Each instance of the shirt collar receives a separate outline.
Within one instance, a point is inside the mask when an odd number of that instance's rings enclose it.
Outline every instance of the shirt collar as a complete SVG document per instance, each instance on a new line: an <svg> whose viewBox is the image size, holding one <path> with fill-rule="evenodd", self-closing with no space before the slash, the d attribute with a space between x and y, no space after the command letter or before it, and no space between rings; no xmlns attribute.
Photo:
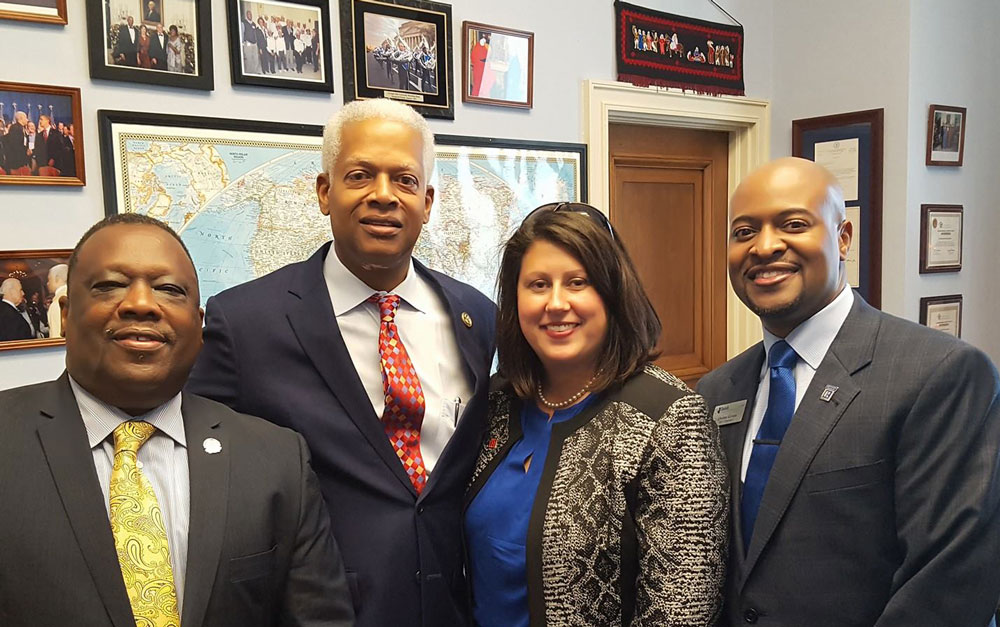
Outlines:
<svg viewBox="0 0 1000 627"><path fill-rule="evenodd" d="M324 261L323 273L331 299L335 316L342 316L365 302L374 294L379 292L366 284L349 270L337 256L334 246L331 245ZM411 258L405 279L390 292L398 295L402 301L419 312L427 312L433 304L434 292L424 279L416 273Z"/></svg>
<svg viewBox="0 0 1000 627"><path fill-rule="evenodd" d="M142 415L133 417L119 409L100 400L82 388L70 375L69 381L88 435L89 444L92 449L107 440L117 426L123 422L134 420L140 420L148 422L174 440L178 444L186 448L186 440L181 409L181 397L180 393L160 406Z"/></svg>
<svg viewBox="0 0 1000 627"><path fill-rule="evenodd" d="M813 370L817 370L847 317L853 305L854 295L850 286L845 286L835 299L821 310L799 325L783 339L791 346L798 356L810 366ZM781 339L764 329L764 345L768 355L772 345ZM763 367L767 368L767 359Z"/></svg>

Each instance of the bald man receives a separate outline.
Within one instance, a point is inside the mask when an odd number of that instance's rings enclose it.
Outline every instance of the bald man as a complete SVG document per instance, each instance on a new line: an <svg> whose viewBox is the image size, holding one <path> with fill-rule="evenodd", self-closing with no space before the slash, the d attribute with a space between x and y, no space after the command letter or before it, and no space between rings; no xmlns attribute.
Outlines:
<svg viewBox="0 0 1000 627"><path fill-rule="evenodd" d="M984 354L956 338L874 310L846 284L845 261L853 235L839 187L830 173L808 160L785 158L772 162L747 177L732 196L728 262L735 294L762 320L764 340L703 378L698 387L718 424L729 464L732 490L732 530L723 625L768 625L788 627L989 626L1000 595L1000 478L998 474L1000 414L997 371Z"/></svg>

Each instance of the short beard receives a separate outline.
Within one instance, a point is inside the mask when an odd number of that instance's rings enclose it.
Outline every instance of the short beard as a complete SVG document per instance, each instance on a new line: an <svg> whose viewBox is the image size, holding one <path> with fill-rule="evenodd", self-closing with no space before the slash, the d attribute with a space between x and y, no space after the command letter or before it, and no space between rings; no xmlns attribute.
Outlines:
<svg viewBox="0 0 1000 627"><path fill-rule="evenodd" d="M784 319L790 317L799 307L802 301L802 294L800 293L792 302L769 308L759 306L752 302L747 303L748 308L759 317L763 319Z"/></svg>

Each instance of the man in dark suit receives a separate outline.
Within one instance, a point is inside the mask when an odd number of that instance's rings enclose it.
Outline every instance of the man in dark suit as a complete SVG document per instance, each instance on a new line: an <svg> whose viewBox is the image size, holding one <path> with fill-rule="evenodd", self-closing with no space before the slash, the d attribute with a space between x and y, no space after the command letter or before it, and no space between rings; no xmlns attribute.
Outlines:
<svg viewBox="0 0 1000 627"><path fill-rule="evenodd" d="M150 42L149 51L151 63L151 68L166 71L167 69L167 47L166 49L167 36L164 31L162 23L158 23L156 27L156 32L151 35Z"/></svg>
<svg viewBox="0 0 1000 627"><path fill-rule="evenodd" d="M112 51L112 57L115 64L134 67L138 66L138 44L137 42L139 34L138 29L134 27L134 20L132 16L127 16L125 25L119 25L117 35L117 39Z"/></svg>
<svg viewBox="0 0 1000 627"><path fill-rule="evenodd" d="M427 184L433 167L433 136L425 120L406 105L382 99L350 102L329 121L324 134L323 173L316 178L320 210L330 218L334 239L308 259L211 298L207 307L206 344L188 384L191 390L299 430L309 444L351 585L359 627L460 626L467 623L461 535L461 499L470 476L484 428L489 372L494 350L495 305L474 289L411 260L412 249L430 214L435 190ZM401 370L407 372L407 384L395 380Z"/></svg>
<svg viewBox="0 0 1000 627"><path fill-rule="evenodd" d="M729 271L735 294L761 318L765 339L702 379L698 387L718 423L730 466L733 524L723 625L840 627L989 626L1000 594L1000 478L998 474L1000 415L997 371L984 353L949 335L876 311L846 284L845 262L853 234L837 181L822 167L803 159L783 158L765 166L742 182L731 200Z"/></svg>
<svg viewBox="0 0 1000 627"><path fill-rule="evenodd" d="M66 372L55 381L0 392L0 492L4 499L0 520L0 623L6 627L34 627L43 625L233 627L293 625L351 626L350 595L305 443L299 435L181 390L202 343L197 277L192 263L177 235L162 223L134 213L106 218L85 234L69 260L69 288L62 317L66 340Z"/></svg>
<svg viewBox="0 0 1000 627"><path fill-rule="evenodd" d="M7 134L2 138L5 149L5 159L7 174L13 174L18 169L30 165L30 157L28 153L28 133L27 129L28 119L26 114L22 111L17 111L14 116L14 120L7 130Z"/></svg>
<svg viewBox="0 0 1000 627"><path fill-rule="evenodd" d="M61 172L65 169L66 155L65 139L62 133L52 127L49 117L43 114L39 118L38 130L35 141L35 155L37 164L40 168L45 166L57 168Z"/></svg>
<svg viewBox="0 0 1000 627"><path fill-rule="evenodd" d="M0 303L0 341L24 340L35 337L35 330L32 326L30 319L22 309L25 297L21 282L17 278L9 277L0 284L0 295L2 299Z"/></svg>

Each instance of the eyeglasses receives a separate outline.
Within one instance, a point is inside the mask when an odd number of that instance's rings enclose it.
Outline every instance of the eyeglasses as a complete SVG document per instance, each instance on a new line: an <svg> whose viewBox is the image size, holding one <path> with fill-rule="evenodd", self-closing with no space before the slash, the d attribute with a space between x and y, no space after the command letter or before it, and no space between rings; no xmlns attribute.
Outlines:
<svg viewBox="0 0 1000 627"><path fill-rule="evenodd" d="M575 213L584 215L595 221L608 232L613 240L615 239L615 234L611 224L605 214L589 204L573 202L554 202L541 205L529 213L522 223L526 223L535 215L546 211Z"/></svg>

